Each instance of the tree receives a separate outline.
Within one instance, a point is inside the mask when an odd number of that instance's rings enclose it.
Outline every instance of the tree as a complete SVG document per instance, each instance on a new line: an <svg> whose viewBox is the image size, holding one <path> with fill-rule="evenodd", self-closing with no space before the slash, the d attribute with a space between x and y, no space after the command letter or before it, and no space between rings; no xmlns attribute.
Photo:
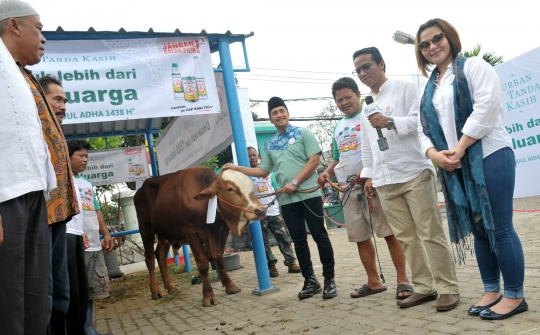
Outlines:
<svg viewBox="0 0 540 335"><path fill-rule="evenodd" d="M88 141L89 142L91 146L91 150L101 150L117 148L121 146L124 142L123 136L110 136L106 139L103 137L89 138Z"/></svg>
<svg viewBox="0 0 540 335"><path fill-rule="evenodd" d="M316 122L309 125L308 128L312 131L324 152L331 148L334 129L335 125L337 124L338 120L318 120ZM321 112L316 116L319 119L339 117L341 116L336 105L331 101L330 101L327 106L323 108Z"/></svg>
<svg viewBox="0 0 540 335"><path fill-rule="evenodd" d="M250 105L252 116L252 118L254 121L258 119L259 117L259 115L253 111L253 108L259 105L261 103L258 101L254 102L251 98L250 101Z"/></svg>
<svg viewBox="0 0 540 335"><path fill-rule="evenodd" d="M232 162L233 160L232 146L230 144L228 147L216 156L217 158L217 166L221 168L224 164Z"/></svg>
<svg viewBox="0 0 540 335"><path fill-rule="evenodd" d="M503 63L504 62L503 57L504 56L497 56L492 52L487 52L482 55L483 59L488 63L495 67L496 66ZM482 45L478 44L477 46L472 49L474 50L468 51L464 51L462 54L463 56L468 58L471 57L478 57L480 54L481 49Z"/></svg>
<svg viewBox="0 0 540 335"><path fill-rule="evenodd" d="M207 167L212 169L215 170L218 168L218 158L216 155L200 165L202 167Z"/></svg>

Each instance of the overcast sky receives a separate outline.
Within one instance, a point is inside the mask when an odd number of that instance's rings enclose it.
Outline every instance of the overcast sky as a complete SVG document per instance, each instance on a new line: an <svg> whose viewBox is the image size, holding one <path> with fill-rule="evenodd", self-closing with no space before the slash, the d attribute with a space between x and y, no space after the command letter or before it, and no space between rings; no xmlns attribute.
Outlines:
<svg viewBox="0 0 540 335"><path fill-rule="evenodd" d="M256 35L246 40L251 73L238 73L239 85L248 88L251 99L267 100L274 95L287 99L296 98L330 97L332 81L344 76L352 76L352 53L360 48L374 46L379 48L386 62L388 77L410 80L410 74L416 74L417 70L413 46L394 43L391 37L397 29L415 36L419 25L431 18L440 17L454 25L459 32L464 50L470 50L480 42L484 51L490 51L508 60L540 46L538 35L540 25L536 8L538 1L532 0L504 1L453 0L445 1L390 0L368 1L277 1L210 1L156 0L152 1L124 0L27 0L39 12L46 31L55 30L58 25L67 31L83 31L91 27L97 30L117 30L122 27L128 31L146 31L151 27L157 32L171 32L178 28L183 32L200 32L203 28L209 33L224 33L228 30L236 34L247 34L253 31ZM312 116L317 114L329 101L288 103L291 116ZM232 45L234 67L244 67L241 44ZM266 103L254 109L261 116L267 116ZM360 84L361 93L368 93L368 89ZM216 64L219 60L216 53L213 58Z"/></svg>

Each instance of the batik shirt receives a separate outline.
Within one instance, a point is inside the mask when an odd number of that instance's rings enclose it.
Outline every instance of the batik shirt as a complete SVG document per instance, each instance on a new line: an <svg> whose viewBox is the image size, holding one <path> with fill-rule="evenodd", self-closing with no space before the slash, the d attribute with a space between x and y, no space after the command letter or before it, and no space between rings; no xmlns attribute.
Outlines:
<svg viewBox="0 0 540 335"><path fill-rule="evenodd" d="M282 135L278 131L265 145L264 157L260 166L262 170L270 172L273 171L277 181L282 187L293 180L304 167L312 155L321 153L321 149L310 129L289 125ZM320 190L310 193L304 193L282 194L279 199L280 204L284 205L322 196ZM309 189L317 187L317 173L315 170L311 175L298 186L299 189Z"/></svg>
<svg viewBox="0 0 540 335"><path fill-rule="evenodd" d="M69 156L67 144L60 126L55 116L52 112L45 98L45 95L40 85L30 71L24 68L17 62L18 67L26 80L32 91L42 125L43 135L48 146L50 154L50 158L56 175L57 183L57 188L49 192L50 197L47 201L48 223L50 224L66 220L79 213L78 205L72 178L72 174L71 167L68 160Z"/></svg>

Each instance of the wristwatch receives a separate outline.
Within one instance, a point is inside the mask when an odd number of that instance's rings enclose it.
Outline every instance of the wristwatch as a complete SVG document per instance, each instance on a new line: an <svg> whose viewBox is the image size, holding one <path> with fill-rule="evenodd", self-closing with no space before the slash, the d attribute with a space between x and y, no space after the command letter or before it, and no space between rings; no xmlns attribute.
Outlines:
<svg viewBox="0 0 540 335"><path fill-rule="evenodd" d="M291 182L292 185L296 187L298 187L298 183L299 184L297 180L295 179L294 178Z"/></svg>
<svg viewBox="0 0 540 335"><path fill-rule="evenodd" d="M389 118L389 120L386 125L386 128L389 130L391 130L395 128L394 118L393 120L393 118Z"/></svg>

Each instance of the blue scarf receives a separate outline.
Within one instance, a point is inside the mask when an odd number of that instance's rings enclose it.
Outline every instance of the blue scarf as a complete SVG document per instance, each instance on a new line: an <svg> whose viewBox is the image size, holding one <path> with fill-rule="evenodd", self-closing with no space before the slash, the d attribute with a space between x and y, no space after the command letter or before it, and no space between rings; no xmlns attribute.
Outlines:
<svg viewBox="0 0 540 335"><path fill-rule="evenodd" d="M439 167L439 173L442 189L444 195L451 242L455 244L460 264L465 258L466 250L472 251L470 240L470 235L473 231L489 238L491 250L496 252L494 226L491 208L486 189L483 166L483 153L481 140L478 140L466 150L465 154L461 161L462 168L449 172ZM435 68L426 86L424 94L421 100L420 111L420 116L424 134L431 140L437 151L449 150L447 142L439 121L437 113L433 105L433 97L435 89L435 82L438 78L439 70ZM458 55L452 62L455 78L453 82L454 102L454 116L458 140L462 135L462 130L468 118L473 111L472 100L467 81L463 71L466 58Z"/></svg>

